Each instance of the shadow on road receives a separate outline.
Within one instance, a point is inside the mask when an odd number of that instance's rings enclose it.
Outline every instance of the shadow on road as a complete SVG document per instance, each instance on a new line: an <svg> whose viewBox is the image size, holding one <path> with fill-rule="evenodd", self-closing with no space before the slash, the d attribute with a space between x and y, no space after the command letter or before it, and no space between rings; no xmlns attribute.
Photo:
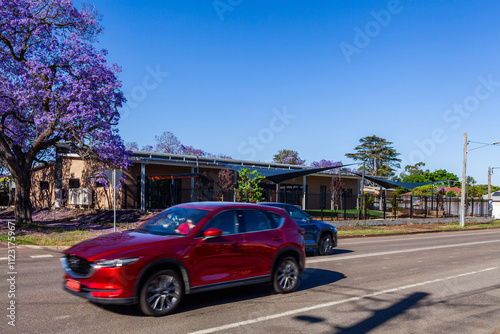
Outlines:
<svg viewBox="0 0 500 334"><path fill-rule="evenodd" d="M241 301L248 301L269 296L275 294L270 284L257 284L208 292L185 295L182 303L176 314L218 305L229 304ZM345 278L343 274L333 271L318 269L307 269L305 273L301 275L301 277L297 291L303 291L330 284ZM105 305L93 304L96 306L108 311L128 316L135 316L142 317L143 315L138 309L138 307L131 306L111 305Z"/></svg>
<svg viewBox="0 0 500 334"><path fill-rule="evenodd" d="M372 315L366 319L350 327L343 328L337 326L333 326L332 331L333 333L346 334L366 333L378 327L388 321L404 313L408 310L417 306L425 298L429 295L428 293L418 292L412 294L393 305L384 309L373 311ZM328 321L325 319L319 317L304 315L294 317L293 319L312 324Z"/></svg>
<svg viewBox="0 0 500 334"><path fill-rule="evenodd" d="M331 255L338 255L343 254L350 253L354 252L352 250L344 249L335 249L333 250Z"/></svg>
<svg viewBox="0 0 500 334"><path fill-rule="evenodd" d="M352 250L344 249L333 249L331 255L339 255L353 252ZM306 257L317 257L319 258L323 256L317 255L316 255L314 250L307 250L306 253Z"/></svg>

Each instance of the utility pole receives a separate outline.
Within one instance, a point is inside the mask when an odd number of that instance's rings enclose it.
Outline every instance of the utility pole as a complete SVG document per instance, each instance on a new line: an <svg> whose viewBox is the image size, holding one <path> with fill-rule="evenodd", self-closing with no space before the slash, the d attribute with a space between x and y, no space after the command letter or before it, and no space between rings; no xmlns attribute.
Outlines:
<svg viewBox="0 0 500 334"><path fill-rule="evenodd" d="M462 180L461 191L460 212L460 226L463 227L465 226L465 204L466 188L465 188L467 180L466 175L467 150L467 133L464 133L463 146L463 163Z"/></svg>
<svg viewBox="0 0 500 334"><path fill-rule="evenodd" d="M488 169L488 211L489 215L487 216L491 217L492 213L492 210L490 209L491 193L491 166L489 166Z"/></svg>
<svg viewBox="0 0 500 334"><path fill-rule="evenodd" d="M361 187L361 192L360 209L358 215L358 221L361 217L361 213L363 210L364 192L364 184L365 170L365 166L366 162L364 161L363 163L363 167L361 184L360 189Z"/></svg>
<svg viewBox="0 0 500 334"><path fill-rule="evenodd" d="M467 140L467 133L464 133L463 154L463 162L462 185L461 194L460 217L460 225L462 228L465 224L465 216L466 214L465 201L466 195L468 198L468 194L466 194L465 185L467 183L466 168L467 156L468 152L477 149L492 145L496 145L500 144L500 141L493 142L488 144L480 143L484 145L467 150L468 141Z"/></svg>
<svg viewBox="0 0 500 334"><path fill-rule="evenodd" d="M491 199L491 170L492 170L491 166L489 167L488 168L488 201L492 200Z"/></svg>

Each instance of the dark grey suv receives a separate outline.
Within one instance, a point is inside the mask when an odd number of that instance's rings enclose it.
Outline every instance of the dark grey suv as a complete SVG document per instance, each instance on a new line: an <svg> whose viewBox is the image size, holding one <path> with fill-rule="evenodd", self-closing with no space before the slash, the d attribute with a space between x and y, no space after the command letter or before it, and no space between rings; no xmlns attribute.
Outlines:
<svg viewBox="0 0 500 334"><path fill-rule="evenodd" d="M331 254L334 247L337 247L337 231L336 227L321 221L313 220L311 216L299 208L291 204L267 202L268 203L258 203L264 205L278 207L283 209L296 221L299 226L305 230L305 244L306 250L313 249L320 255L327 255Z"/></svg>

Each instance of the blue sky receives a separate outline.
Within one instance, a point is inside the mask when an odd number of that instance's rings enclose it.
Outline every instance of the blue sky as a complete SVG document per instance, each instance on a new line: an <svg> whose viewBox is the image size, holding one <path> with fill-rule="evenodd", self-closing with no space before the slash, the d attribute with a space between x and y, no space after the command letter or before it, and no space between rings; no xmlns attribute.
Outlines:
<svg viewBox="0 0 500 334"><path fill-rule="evenodd" d="M96 0L94 4L103 17L104 32L97 47L109 50L108 60L124 67L120 77L129 102L123 110L119 129L124 142L135 141L141 145L154 144L154 136L170 130L185 144L214 153L223 153L238 159L269 161L278 150L284 148L296 150L307 163L324 159L351 163L344 154L352 152L361 137L375 134L392 142L404 161L401 165L423 161L430 170L442 168L461 176L463 132L467 132L471 141L487 143L500 141L500 44L498 38L500 30L500 1L336 1L186 0L152 1ZM469 152L468 171L479 183L487 183L487 166L500 166L500 147L491 146ZM500 185L500 170L493 175L492 183ZM481 145L471 143L469 148Z"/></svg>

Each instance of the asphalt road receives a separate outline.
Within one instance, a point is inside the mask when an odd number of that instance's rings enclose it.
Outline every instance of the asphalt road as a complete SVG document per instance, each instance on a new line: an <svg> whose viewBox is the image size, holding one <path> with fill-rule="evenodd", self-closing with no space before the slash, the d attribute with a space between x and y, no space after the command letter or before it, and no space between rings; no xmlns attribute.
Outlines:
<svg viewBox="0 0 500 334"><path fill-rule="evenodd" d="M332 257L309 256L307 260L308 269L301 279L299 290L289 295L273 294L268 285L258 285L187 296L178 313L162 318L145 317L133 307L101 307L64 292L61 288L63 272L59 260L60 252L50 250L17 248L15 299L8 297L9 287L6 249L0 249L0 271L4 278L0 282L0 333L247 333L494 333L500 329L500 229L462 232L341 240ZM8 326L9 300L15 300L16 327Z"/></svg>

